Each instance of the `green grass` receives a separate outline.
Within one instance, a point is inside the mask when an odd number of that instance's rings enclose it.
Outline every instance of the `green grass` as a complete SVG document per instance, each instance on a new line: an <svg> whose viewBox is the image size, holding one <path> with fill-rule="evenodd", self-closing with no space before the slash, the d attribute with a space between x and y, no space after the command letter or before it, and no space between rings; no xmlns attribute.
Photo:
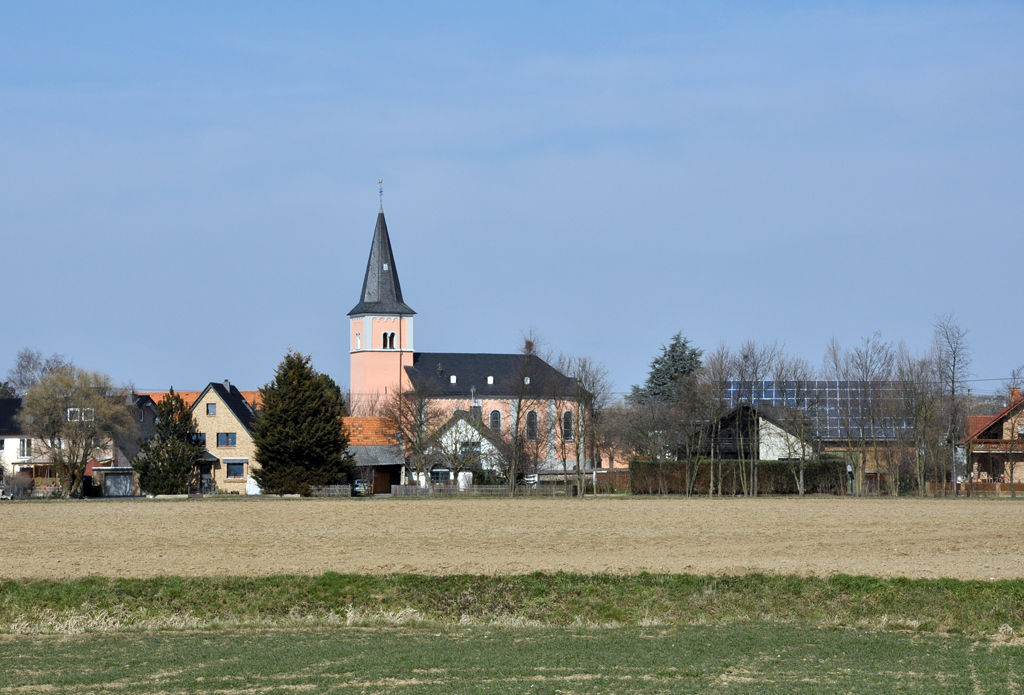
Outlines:
<svg viewBox="0 0 1024 695"><path fill-rule="evenodd" d="M649 628L504 628L484 627L237 630L0 637L0 692L237 693L323 692L424 694L431 693L795 693L899 692L904 693L1019 693L1024 667L1024 647L980 645L965 636L827 629L740 622L732 625Z"/></svg>
<svg viewBox="0 0 1024 695"><path fill-rule="evenodd" d="M0 633L65 633L173 628L292 627L326 625L449 625L592 626L721 625L751 621L799 626L910 630L921 632L961 633L973 637L1024 631L1024 580L984 581L885 579L844 576L828 578L752 575L725 577L682 575L606 575L540 574L505 576L344 575L329 573L319 576L116 579L94 577L68 581L0 581Z"/></svg>

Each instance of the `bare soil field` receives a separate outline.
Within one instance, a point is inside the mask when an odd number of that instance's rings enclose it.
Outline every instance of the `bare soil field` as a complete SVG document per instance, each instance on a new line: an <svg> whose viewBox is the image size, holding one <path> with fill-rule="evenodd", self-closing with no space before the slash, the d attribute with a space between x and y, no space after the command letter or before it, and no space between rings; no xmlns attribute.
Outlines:
<svg viewBox="0 0 1024 695"><path fill-rule="evenodd" d="M225 500L154 501L0 502L0 577L61 579L92 575L124 577L342 573L508 574L529 572L746 574L751 572L826 576L839 573L930 578L999 579L1024 577L1024 504L1008 500L772 499L593 498L589 499L437 500L348 499L326 500L241 498Z"/></svg>

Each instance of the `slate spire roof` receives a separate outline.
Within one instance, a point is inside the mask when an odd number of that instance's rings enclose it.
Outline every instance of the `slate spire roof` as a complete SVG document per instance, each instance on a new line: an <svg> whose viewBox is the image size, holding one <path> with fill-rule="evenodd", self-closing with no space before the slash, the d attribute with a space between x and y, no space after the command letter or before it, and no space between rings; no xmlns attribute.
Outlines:
<svg viewBox="0 0 1024 695"><path fill-rule="evenodd" d="M362 289L359 301L347 315L368 314L402 314L411 315L416 313L404 303L382 206L378 214Z"/></svg>

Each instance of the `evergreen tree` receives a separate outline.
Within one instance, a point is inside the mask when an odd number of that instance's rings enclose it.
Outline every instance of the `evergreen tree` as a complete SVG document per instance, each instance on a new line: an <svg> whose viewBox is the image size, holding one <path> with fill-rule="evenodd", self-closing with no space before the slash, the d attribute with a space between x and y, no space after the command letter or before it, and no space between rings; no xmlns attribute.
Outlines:
<svg viewBox="0 0 1024 695"><path fill-rule="evenodd" d="M701 367L702 349L690 346L689 341L680 332L675 335L668 346L662 346L662 353L652 360L648 377L643 386L633 385L630 399L638 404L671 402L677 398L676 390L678 381L681 377L691 375Z"/></svg>
<svg viewBox="0 0 1024 695"><path fill-rule="evenodd" d="M196 423L191 411L179 394L172 390L156 405L157 413L156 434L147 441L140 440L140 451L133 460L133 467L139 472L141 489L153 494L182 494L187 492L196 472L202 449L194 441Z"/></svg>
<svg viewBox="0 0 1024 695"><path fill-rule="evenodd" d="M289 351L277 369L273 381L261 388L263 409L255 425L256 456L261 466L252 474L265 494L309 494L312 487L345 483L353 467L353 461L348 451L348 438L343 428L344 402L339 386L328 376L317 372L311 365L309 356Z"/></svg>

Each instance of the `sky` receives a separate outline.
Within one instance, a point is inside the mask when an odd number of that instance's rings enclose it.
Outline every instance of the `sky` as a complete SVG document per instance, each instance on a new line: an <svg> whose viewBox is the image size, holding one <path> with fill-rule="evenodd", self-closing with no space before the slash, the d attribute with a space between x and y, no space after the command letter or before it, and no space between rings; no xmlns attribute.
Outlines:
<svg viewBox="0 0 1024 695"><path fill-rule="evenodd" d="M384 207L405 299L416 312L415 349L434 352L513 352L532 328L554 353L589 356L606 366L618 392L644 380L650 361L678 331L703 350L747 340L776 341L816 365L831 337L849 348L876 331L918 353L928 349L937 315L951 313L968 332L977 391L992 391L1024 358L1024 332L1015 280L1024 270L1024 7L1019 3L528 3L262 3L0 3L0 230L3 254L0 377L23 346L60 354L141 390L194 389L225 378L244 389L267 383L287 349L311 353L315 367L348 385L348 312L358 300L378 207L378 179L384 179Z"/></svg>

